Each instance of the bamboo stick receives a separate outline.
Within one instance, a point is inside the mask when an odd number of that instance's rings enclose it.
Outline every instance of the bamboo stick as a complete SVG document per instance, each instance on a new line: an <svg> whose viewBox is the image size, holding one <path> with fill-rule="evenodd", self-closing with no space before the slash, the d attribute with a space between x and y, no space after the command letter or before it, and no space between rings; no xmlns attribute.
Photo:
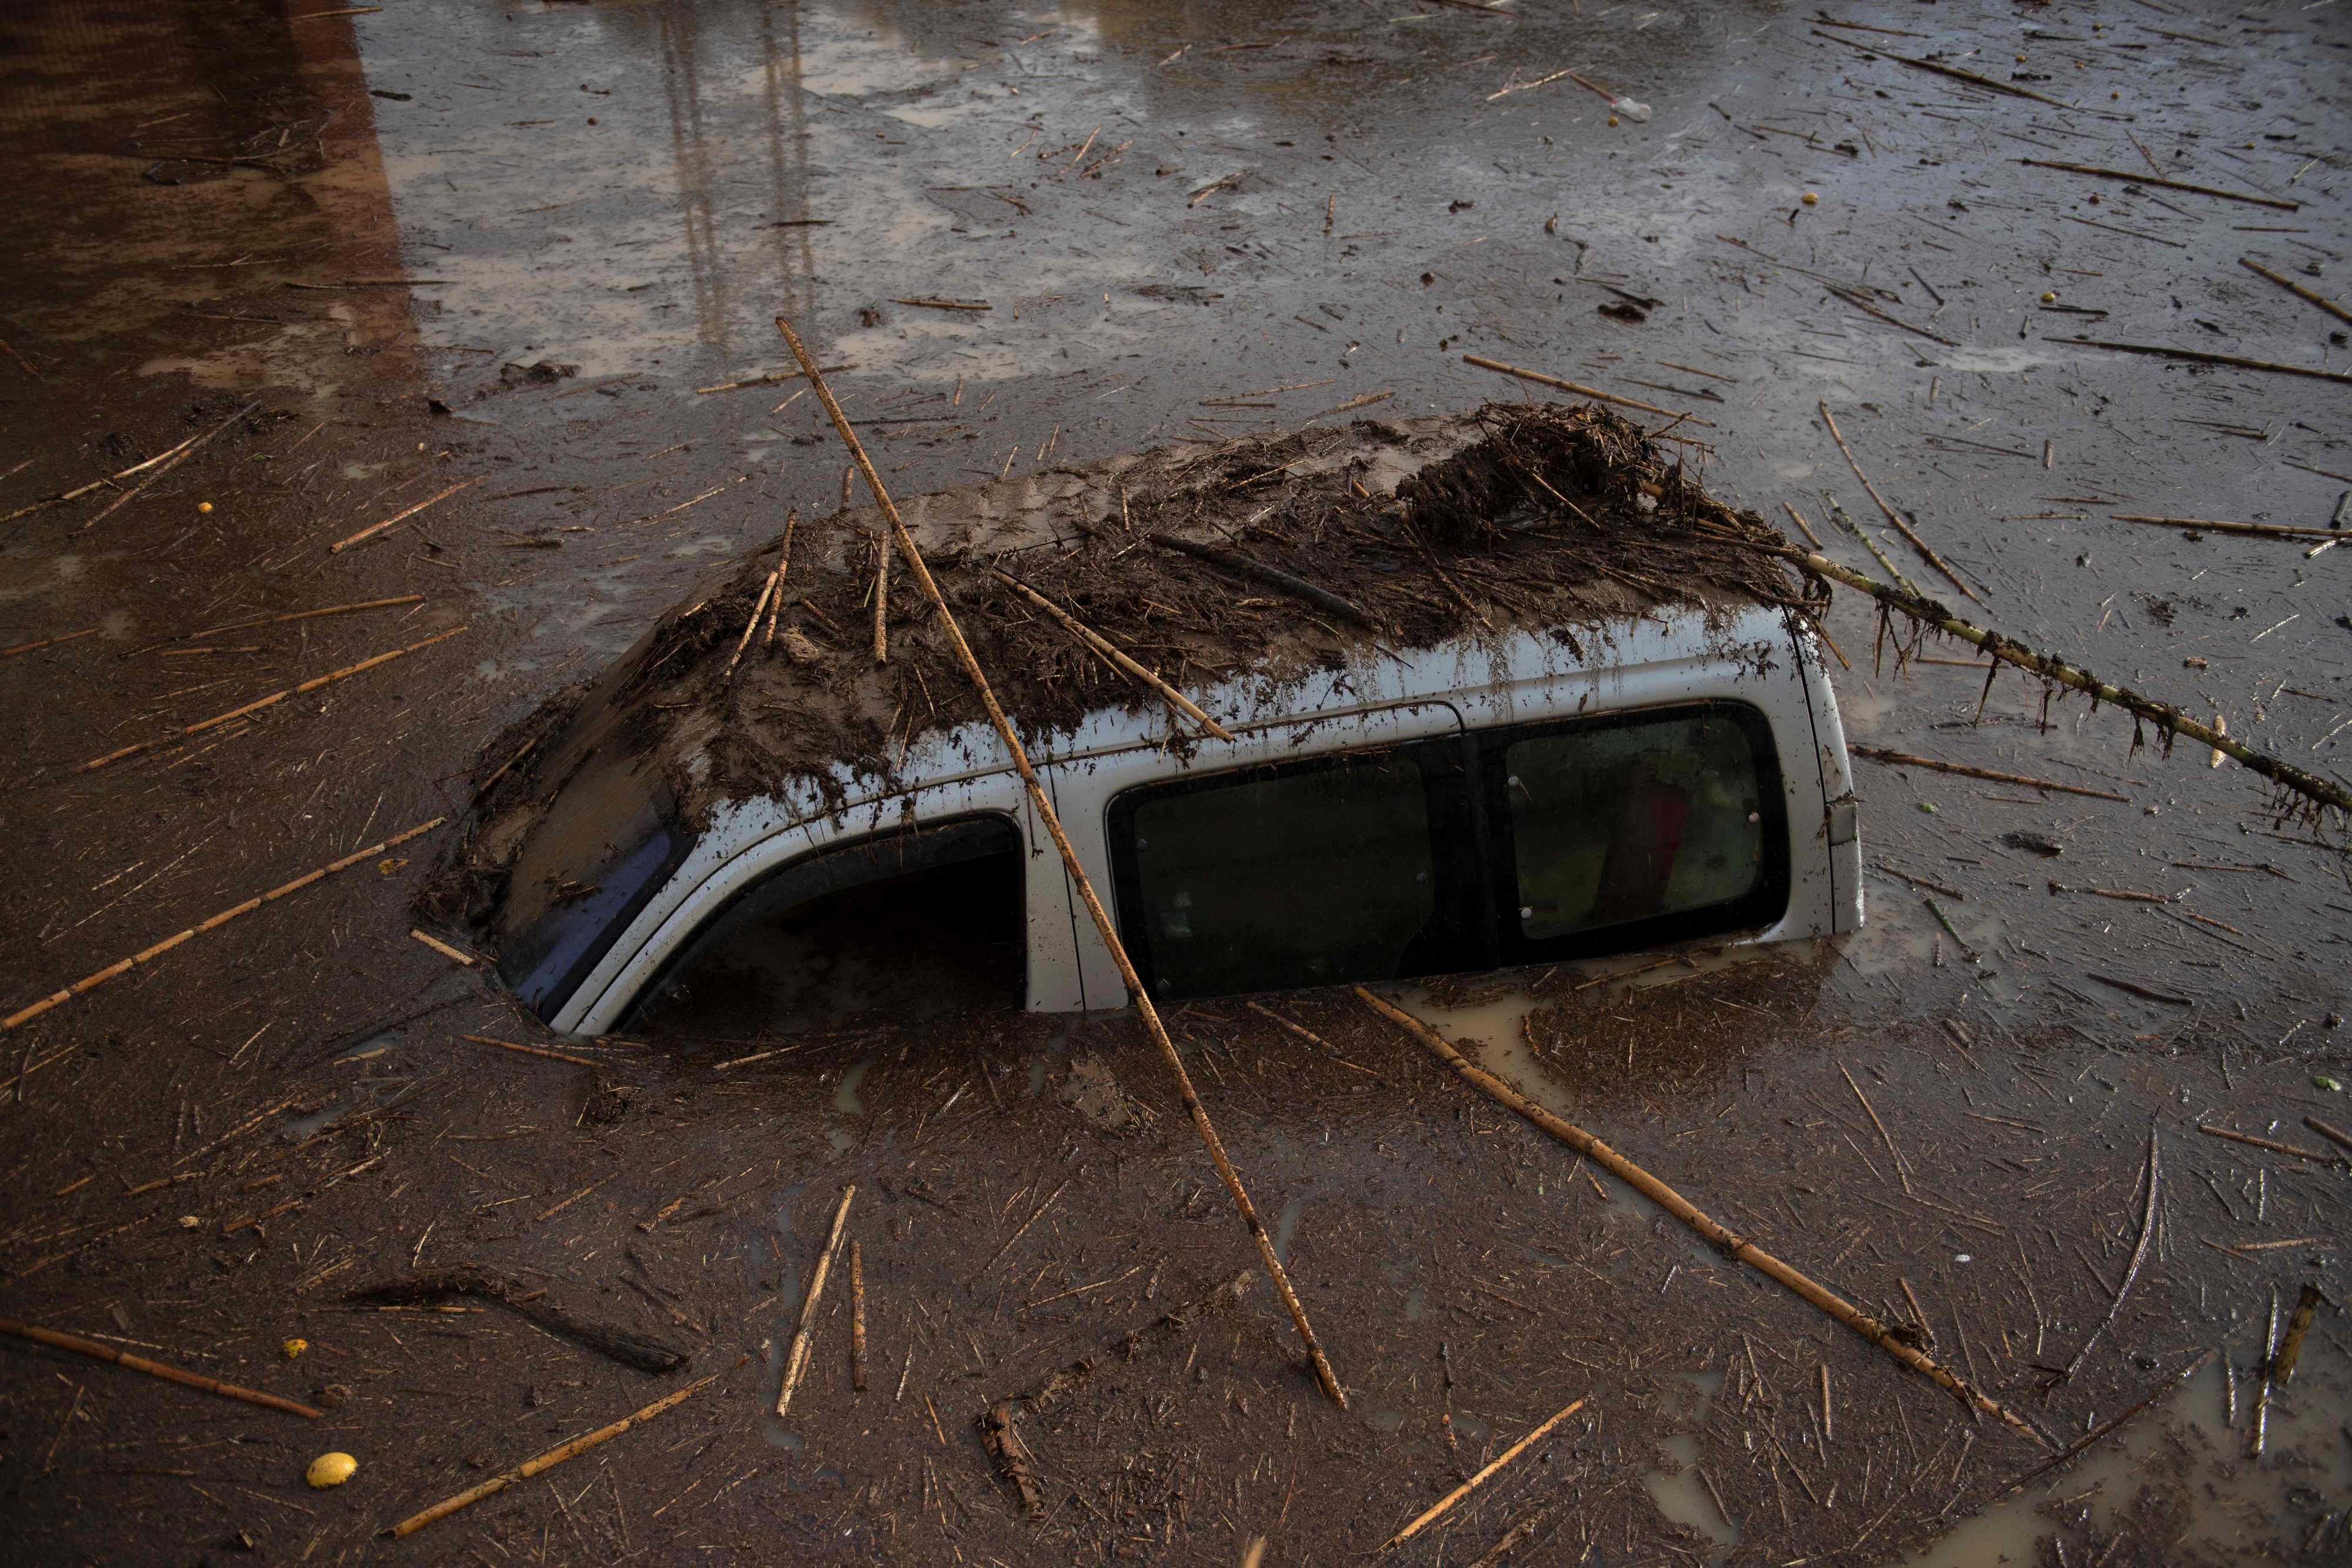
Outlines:
<svg viewBox="0 0 2352 1568"><path fill-rule="evenodd" d="M850 1273L852 1298L851 1352L852 1389L861 1394L866 1390L866 1294L861 1242L853 1239L850 1246Z"/></svg>
<svg viewBox="0 0 2352 1568"><path fill-rule="evenodd" d="M1679 413L1635 399L1620 396L1571 382L1475 355L1465 354L1464 362L1533 382L1622 406L1688 421L1698 425L1715 428L1713 423L1687 413Z"/></svg>
<svg viewBox="0 0 2352 1568"><path fill-rule="evenodd" d="M1383 1543L1377 1551L1384 1552L1408 1539L1444 1513L1528 1448L1538 1441L1589 1401L1591 1395L1578 1398L1532 1430Z"/></svg>
<svg viewBox="0 0 2352 1568"><path fill-rule="evenodd" d="M2313 538L2338 541L2347 536L2339 529L2192 518L2156 515L2109 514L2110 519L2137 524L2259 537L2269 537L2300 541Z"/></svg>
<svg viewBox="0 0 2352 1568"><path fill-rule="evenodd" d="M2148 697L2100 680L2086 672L2010 639L1958 619L1945 607L1927 596L1899 591L1820 554L1790 550L1778 552L1806 570L1848 585L1942 632L1976 645L1990 655L2131 712L2136 717L2227 755L2262 776L2323 806L2352 815L2352 794L2338 785L2252 747Z"/></svg>
<svg viewBox="0 0 2352 1568"><path fill-rule="evenodd" d="M722 685L731 683L732 674L773 598L778 592L789 559L789 522L787 540L777 565L765 580L743 630L722 674Z"/></svg>
<svg viewBox="0 0 2352 1568"><path fill-rule="evenodd" d="M329 547L331 553L339 553L391 528L398 523L479 482L482 476L478 476L450 486L424 500L419 502Z"/></svg>
<svg viewBox="0 0 2352 1568"><path fill-rule="evenodd" d="M198 935L209 931L269 903L429 831L448 820L438 817L313 871L295 880L212 915L202 922L94 973L0 1020L0 1031L11 1030L47 1011L119 976Z"/></svg>
<svg viewBox="0 0 2352 1568"><path fill-rule="evenodd" d="M191 737L298 695L351 677L453 637L469 629L461 625L411 644L331 672L220 715L76 765L72 773L90 771L135 754Z"/></svg>
<svg viewBox="0 0 2352 1568"><path fill-rule="evenodd" d="M11 1333L47 1345L103 1361L228 1398L316 1419L323 1416L321 1411L277 1396L236 1385L117 1349L78 1335L0 1318L0 1333Z"/></svg>
<svg viewBox="0 0 2352 1568"><path fill-rule="evenodd" d="M805 1366L816 1305L823 1292L834 1255L838 1249L846 1217L856 1189L854 1182L845 1187L824 1245L815 1261L809 1287L803 1299L775 1409L777 1416L785 1416Z"/></svg>
<svg viewBox="0 0 2352 1568"><path fill-rule="evenodd" d="M2196 1128L2200 1133L2282 1155L2326 1165L2344 1165L2347 1163L2347 1156L2324 1150L2315 1150L2200 1123Z"/></svg>
<svg viewBox="0 0 2352 1568"><path fill-rule="evenodd" d="M872 650L874 660L877 664L888 663L888 643L887 623L891 558L888 541L877 533L876 539L876 574L873 598ZM847 498L849 473L845 470L845 504Z"/></svg>
<svg viewBox="0 0 2352 1568"><path fill-rule="evenodd" d="M75 532L85 531L134 499L149 486L163 477L229 427L258 407L262 400L256 399L203 434L182 444L154 462L154 471L130 490L125 492L79 527Z"/></svg>
<svg viewBox="0 0 2352 1568"><path fill-rule="evenodd" d="M1458 1051L1419 1020L1358 985L1354 991L1370 1009L1402 1027L1465 1081L1519 1113L1643 1194L1724 1254L1764 1274L1950 1393L1965 1406L1994 1416L2019 1433L2041 1443L2042 1436L2021 1418L1898 1336L1893 1330L1781 1260L1765 1252L1698 1210L1674 1189L1598 1139L1521 1095L1504 1082L1470 1063Z"/></svg>
<svg viewBox="0 0 2352 1568"><path fill-rule="evenodd" d="M1266 1231L1233 1166L1165 1028L1019 739L896 507L851 425L788 320L779 315L777 324L862 471L885 516L904 562L936 612L941 627L983 706L1099 935L1118 967L1140 1019L1175 1080L1191 1118L1258 1250L1261 1261L1285 1304L1326 1396L1345 1410L1347 1396L1324 1354Z"/></svg>
<svg viewBox="0 0 2352 1568"><path fill-rule="evenodd" d="M2021 165L2064 172L2225 199L2291 212L2299 210L2301 204L2293 201L2247 193L2150 175L2063 162L2020 158Z"/></svg>
<svg viewBox="0 0 2352 1568"><path fill-rule="evenodd" d="M655 1401L618 1421L562 1445L391 1526L383 1534L401 1539L453 1513L616 1437L635 1427L648 1422L718 1380L716 1373Z"/></svg>
<svg viewBox="0 0 2352 1568"><path fill-rule="evenodd" d="M383 599L339 604L314 610L269 616L185 634L171 641L184 642L196 637L213 635L266 625L274 625L333 615L420 602L425 598L421 594L406 594Z"/></svg>
<svg viewBox="0 0 2352 1568"><path fill-rule="evenodd" d="M2231 355L2158 346L2076 338L2054 338L2051 341L2170 359L2186 362L2208 363L2305 377L2352 385L2352 373L2341 372Z"/></svg>
<svg viewBox="0 0 2352 1568"><path fill-rule="evenodd" d="M2129 796L1990 769L1934 760L1909 754L1866 746L1850 745L1849 752L1891 765L1918 767L1940 772L2070 794L2128 803Z"/></svg>
<svg viewBox="0 0 2352 1568"><path fill-rule="evenodd" d="M576 1064L598 1067L605 1065L593 1060L539 1047L522 1044L474 1034L465 1034L460 1037L470 1041L489 1045L513 1051Z"/></svg>
<svg viewBox="0 0 2352 1568"><path fill-rule="evenodd" d="M1235 738L1186 696L1043 595L1002 570L992 569L993 576L1052 617L1083 644L1115 667L1154 692L1171 706L1195 722L1218 739L1230 743Z"/></svg>
<svg viewBox="0 0 2352 1568"><path fill-rule="evenodd" d="M78 632L36 640L0 649L0 658L33 651L68 642L97 633L101 628L91 627Z"/></svg>
<svg viewBox="0 0 2352 1568"><path fill-rule="evenodd" d="M2352 323L2352 310L2246 257L2241 257L2241 265L2343 320Z"/></svg>
<svg viewBox="0 0 2352 1568"><path fill-rule="evenodd" d="M1857 477L1888 520L1922 556L1972 601L1981 602L1979 597L1958 574L1956 570L1904 520L1878 491L1861 468L1857 459L1845 441L1824 400L1817 404L1832 435Z"/></svg>

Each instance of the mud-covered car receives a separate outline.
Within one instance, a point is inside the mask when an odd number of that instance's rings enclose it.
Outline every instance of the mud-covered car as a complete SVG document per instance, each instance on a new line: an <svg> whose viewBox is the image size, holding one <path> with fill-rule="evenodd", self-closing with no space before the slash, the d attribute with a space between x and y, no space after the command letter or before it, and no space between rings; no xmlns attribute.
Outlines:
<svg viewBox="0 0 2352 1568"><path fill-rule="evenodd" d="M1016 725L1146 986L1172 1000L1581 959L1703 937L1760 944L1851 932L1863 919L1856 810L1840 720L1811 622L1822 591L1789 570L1784 539L1757 516L1718 504L1636 426L1601 409L1497 405L1467 414L1168 448L916 498L902 510ZM477 823L435 894L435 914L472 926L523 1002L559 1030L731 1039L964 1009L1106 1009L1129 998L1005 754L920 601L877 583L880 519L860 507L797 529L781 580L774 540L672 609L604 676L515 727L484 753ZM1177 686L1231 737L1218 739L1102 656L1072 621ZM872 645L878 595L887 660Z"/></svg>

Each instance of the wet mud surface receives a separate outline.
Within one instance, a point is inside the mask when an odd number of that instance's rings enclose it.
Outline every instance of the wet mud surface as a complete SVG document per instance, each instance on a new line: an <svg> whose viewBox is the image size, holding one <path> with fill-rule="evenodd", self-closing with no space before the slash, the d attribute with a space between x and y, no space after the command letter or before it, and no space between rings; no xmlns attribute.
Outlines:
<svg viewBox="0 0 2352 1568"><path fill-rule="evenodd" d="M1233 1002L1171 1014L1200 1090L1278 1241L1354 1408L1320 1399L1270 1289L1126 1359L1114 1347L1254 1262L1166 1076L1129 1020L1000 1016L703 1051L544 1039L489 980L411 937L411 903L455 822L287 894L0 1036L0 1312L325 1407L310 1423L9 1339L0 1376L0 1527L26 1561L1241 1561L1366 1552L1573 1398L1591 1403L1391 1556L1472 1562L1528 1520L1510 1562L2333 1563L2347 1550L2347 1331L2323 1306L2248 1458L2271 1301L2343 1294L2344 1166L2200 1133L2208 1124L2327 1155L2347 1111L2342 829L2278 821L2252 777L1936 645L1900 665L1843 591L1827 618L1853 740L2125 796L2121 801L1863 761L1869 925L1837 949L1668 960L1623 988L1576 968L1450 984L1412 1004L1489 1064L1778 1256L1897 1324L2063 1444L2208 1363L2079 1466L2001 1494L2046 1457L1695 1238L1342 996L1270 999L1328 1052ZM791 314L902 494L1034 474L1170 443L1463 411L1531 391L1460 360L1466 351L1670 408L1708 493L1780 519L1792 503L1843 561L1876 566L1824 518L1823 490L1927 585L1820 421L1825 402L1872 481L1981 597L1970 616L2340 777L2349 644L2338 550L2112 520L2116 513L2326 528L2352 468L2341 382L2106 352L2067 338L2156 344L2345 372L2344 323L2239 262L2343 298L2346 20L2329 6L1841 7L1827 26L1798 7L1122 6L435 4L113 7L56 2L0 20L16 243L0 256L0 691L14 716L0 1012L435 817L463 817L493 736L618 655L715 567L843 501L842 449L793 382L752 384L789 362L770 322ZM363 1310L346 1291L472 1266L689 1355L687 1372L638 1373L491 1299ZM835 1268L789 1417L771 1415L813 1263L845 1183L866 1291L866 1390L850 1388L848 1280ZM525 1458L715 1375L654 1423L398 1542L374 1532ZM1045 1518L993 1472L974 1417L1106 1350L1102 1370L1024 1427ZM2023 158L2166 176L2292 208L2021 164ZM2071 1379L2142 1238L2151 1128L2161 1174L2142 1265ZM300 1481L327 1448L360 1460L337 1491ZM1617 118L1566 68L1654 109ZM1897 55L2040 95L1990 93Z"/></svg>

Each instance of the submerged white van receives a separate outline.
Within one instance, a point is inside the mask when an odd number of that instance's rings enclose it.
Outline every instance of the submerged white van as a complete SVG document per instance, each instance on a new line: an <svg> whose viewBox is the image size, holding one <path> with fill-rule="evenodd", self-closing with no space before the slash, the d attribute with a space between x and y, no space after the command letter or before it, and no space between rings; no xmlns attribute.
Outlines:
<svg viewBox="0 0 2352 1568"><path fill-rule="evenodd" d="M1105 702L1029 742L1055 808L1154 998L1183 999L1465 972L1604 956L1703 937L1761 944L1852 932L1864 918L1857 810L1836 703L1805 617L1783 602L1640 603L1554 625L1517 593L1513 618L1487 617L1406 521L1395 571L1404 595L1421 558L1464 602L1457 632L1421 639L1347 632L1302 609L1334 645L1317 660L1184 683L1233 740L1206 737L1140 690L1107 689ZM734 582L669 617L670 652L654 632L546 737L535 771L488 798L468 850L474 907L519 998L560 1031L728 1040L992 1007L1066 1013L1126 1006L1125 989L993 732L976 719L908 730L896 755L817 758L763 783L735 752L730 727L764 722L789 745L795 701L846 702L838 682L874 680L861 630L810 609L802 665L775 658L755 615L751 658L769 657L777 697L763 702L688 667L723 664L772 557L751 557ZM1087 549L1114 575L1137 548L1109 530L1140 470L1114 464L910 503L909 524L944 568L1048 569ZM1479 425L1458 419L1384 426L1292 465L1286 485L1340 473L1353 493L1404 519L1413 473L1479 439ZM871 566L869 517L845 513L802 573L848 591ZM699 612L723 632L677 657L677 628ZM1300 609L1251 583L1237 602L1260 618ZM1527 546L1514 585L1548 557ZM1551 526L1520 516L1503 533Z"/></svg>

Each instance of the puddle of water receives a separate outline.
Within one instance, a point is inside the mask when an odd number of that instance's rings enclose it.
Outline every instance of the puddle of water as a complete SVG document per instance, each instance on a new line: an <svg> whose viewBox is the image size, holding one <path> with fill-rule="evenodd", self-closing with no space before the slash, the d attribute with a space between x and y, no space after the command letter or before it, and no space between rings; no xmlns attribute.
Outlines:
<svg viewBox="0 0 2352 1568"><path fill-rule="evenodd" d="M865 1107L857 1092L859 1084L880 1059L878 1054L868 1054L858 1059L844 1073L833 1095L832 1103L835 1109L847 1114L864 1114Z"/></svg>
<svg viewBox="0 0 2352 1568"><path fill-rule="evenodd" d="M1364 1410L1363 1419L1367 1425L1384 1434L1393 1434L1402 1427L1407 1417L1404 1412L1384 1407L1367 1406Z"/></svg>
<svg viewBox="0 0 2352 1568"><path fill-rule="evenodd" d="M1417 1287L1408 1292L1403 1304L1403 1314L1407 1321L1418 1322L1426 1313L1426 1291Z"/></svg>
<svg viewBox="0 0 2352 1568"><path fill-rule="evenodd" d="M1289 1248L1307 1201L1307 1195L1300 1194L1290 1198L1282 1211L1276 1228L1274 1249L1276 1260L1287 1266Z"/></svg>
<svg viewBox="0 0 2352 1568"><path fill-rule="evenodd" d="M2343 1418L2352 1405L2352 1365L2323 1321L2306 1338L2293 1384L2271 1399L2264 1458L2246 1458L2252 1406L2250 1346L2237 1346L2236 1426L2226 1426L2223 1368L2218 1361L2078 1464L1975 1516L1919 1553L1899 1560L1905 1568L1970 1568L2000 1561L2025 1563L2049 1560L2036 1542L2065 1524L2076 1538L2095 1540L2095 1559L2113 1551L2122 1561L2206 1561L2222 1557L2314 1562L2297 1550L2328 1510L2341 1510L2352 1490L2352 1443ZM2148 1541L2145 1491L2160 1505L2186 1503L2186 1528L2173 1540ZM2118 1531L2135 1539L2115 1546Z"/></svg>
<svg viewBox="0 0 2352 1568"><path fill-rule="evenodd" d="M1722 1563L1739 1543L1738 1526L1725 1515L1706 1486L1700 1469L1701 1448L1696 1432L1668 1437L1659 1445L1676 1467L1671 1475L1664 1468L1645 1473L1642 1484L1662 1513L1670 1521L1709 1537L1716 1544L1706 1560ZM1696 1427L1704 1426L1711 1401L1723 1383L1723 1373L1712 1371L1681 1375L1696 1396L1696 1406L1689 1423Z"/></svg>

